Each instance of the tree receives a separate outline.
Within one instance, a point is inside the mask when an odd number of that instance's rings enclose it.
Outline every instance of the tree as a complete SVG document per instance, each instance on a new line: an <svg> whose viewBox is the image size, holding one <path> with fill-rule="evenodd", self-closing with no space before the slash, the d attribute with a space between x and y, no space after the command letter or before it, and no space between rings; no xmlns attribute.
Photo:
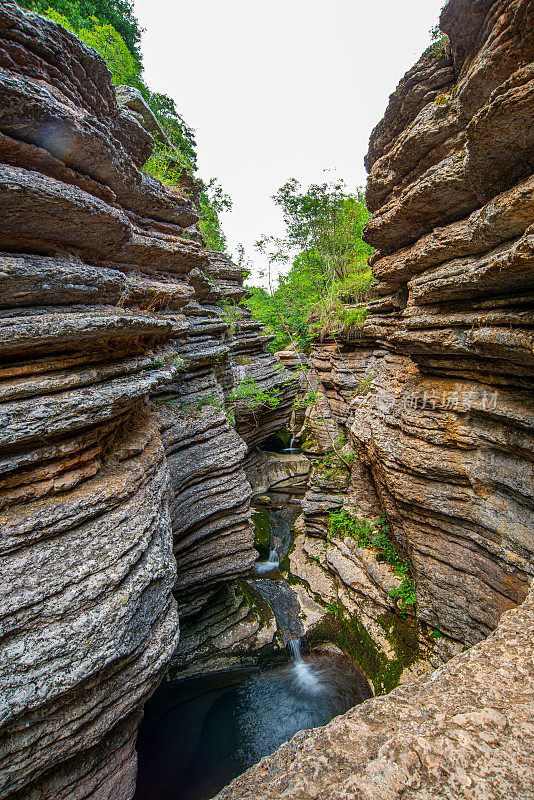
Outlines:
<svg viewBox="0 0 534 800"><path fill-rule="evenodd" d="M75 34L86 44L98 52L106 62L111 73L113 82L116 86L125 84L134 85L140 80L140 68L139 64L128 49L124 41L116 29L110 23L103 23L94 17L87 21L88 25L76 29L69 19L51 7L47 12L48 18L58 23Z"/></svg>
<svg viewBox="0 0 534 800"><path fill-rule="evenodd" d="M304 191L296 179L289 179L272 198L282 210L286 231L282 238L264 236L257 244L259 250L267 256L269 265L269 291L255 288L249 306L254 316L266 324L276 337L272 346L279 349L293 339L305 350L317 329L336 320L339 325L355 324L364 318L364 310L360 304L368 297L372 276L367 261L373 249L361 239L364 226L369 217L362 190L350 193L342 181L314 184ZM271 279L273 265L282 266L290 264L290 268L286 275L279 276L276 288ZM347 309L347 304L357 304Z"/></svg>
<svg viewBox="0 0 534 800"><path fill-rule="evenodd" d="M68 21L70 29L76 32L93 27L96 22L102 24L109 24L115 29L123 41L128 51L137 63L139 74L142 68L139 46L142 31L133 13L133 3L129 0L18 0L19 5L43 15L51 17L50 11L55 11Z"/></svg>
<svg viewBox="0 0 534 800"><path fill-rule="evenodd" d="M213 178L207 183L201 182L200 204L202 215L199 225L201 231L206 241L206 244L209 249L227 253L227 242L226 237L222 230L219 214L224 211L231 210L232 206L232 200L223 190L217 179Z"/></svg>
<svg viewBox="0 0 534 800"><path fill-rule="evenodd" d="M360 238L369 216L362 190L350 195L343 181L313 184L304 192L297 180L293 178L285 183L273 197L274 202L281 208L287 232L283 238L265 237L260 244L264 250L269 247L273 260L287 261L291 253L298 252L304 255L314 273L320 273L328 280L343 280L356 269L356 263L366 261L372 249Z"/></svg>

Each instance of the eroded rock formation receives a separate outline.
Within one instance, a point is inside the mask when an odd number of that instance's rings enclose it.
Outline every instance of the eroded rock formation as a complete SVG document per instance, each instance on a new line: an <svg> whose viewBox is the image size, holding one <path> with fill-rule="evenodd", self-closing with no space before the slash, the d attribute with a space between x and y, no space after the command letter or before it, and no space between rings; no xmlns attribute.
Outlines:
<svg viewBox="0 0 534 800"><path fill-rule="evenodd" d="M304 505L304 523L292 556L292 570L301 577L308 602L321 595L355 620L362 639L388 661L359 664L381 691L387 688L382 677L412 678L417 659L410 658L410 677L391 664L399 655L392 634L391 572L352 538L326 537L328 512L344 507L362 520L385 514L397 547L410 564L415 590L418 633L413 654L430 666L454 656L445 667L423 680L367 702L320 730L301 734L219 794L220 799L285 797L312 798L517 798L534 797L532 771L534 743L528 721L533 699L532 638L532 594L534 539L533 421L534 157L534 6L531 0L451 0L442 12L441 27L451 39L424 55L400 83L371 139L366 165L370 173L366 196L373 214L365 238L377 249L371 260L379 298L370 303L365 324L318 341L309 360L317 397L300 433L304 449L328 457L316 463ZM350 654L357 660L366 654L356 648Z"/></svg>
<svg viewBox="0 0 534 800"><path fill-rule="evenodd" d="M403 133L388 141L379 130L373 136L367 165L370 170L368 193L374 215L367 231L367 240L378 248L372 264L383 297L372 305L365 333L388 347L371 380L374 397L382 390L382 410L370 399L356 407L353 429L360 459L370 467L373 482L400 539L406 543L416 573L419 616L454 638L471 645L494 629L503 611L523 601L531 581L534 522L532 457L533 447L533 376L532 295L534 275L532 242L533 204L533 103L534 9L531 2L450 3L443 12L441 26L450 37L454 76L403 122ZM410 106L410 88L401 85L391 103ZM447 187L445 176L468 201L458 203ZM419 141L427 155L414 161L413 139Z"/></svg>
<svg viewBox="0 0 534 800"><path fill-rule="evenodd" d="M249 519L250 488L241 464L248 447L227 420L223 399L235 390L240 366L231 362L232 351L241 352L220 312L223 298L242 294L240 271L203 248L191 177L169 191L140 169L152 151L151 120L129 91L120 93L125 106L119 106L107 67L97 54L59 26L6 1L0 9L0 245L1 451L0 710L0 797L12 800L95 798L130 800L136 775L135 737L144 702L164 674L178 641L178 606L183 617L200 612L210 598L249 569L255 557ZM286 417L294 392L286 372L275 372L258 326L249 325L242 350L261 362L258 377L279 395L276 418L268 407L265 427L257 410L253 439L258 442Z"/></svg>

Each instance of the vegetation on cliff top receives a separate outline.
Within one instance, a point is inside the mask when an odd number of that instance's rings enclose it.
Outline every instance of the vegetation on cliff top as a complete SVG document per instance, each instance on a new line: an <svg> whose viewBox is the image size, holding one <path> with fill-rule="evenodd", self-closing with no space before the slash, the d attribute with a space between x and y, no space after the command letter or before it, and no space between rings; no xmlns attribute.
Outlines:
<svg viewBox="0 0 534 800"><path fill-rule="evenodd" d="M293 342L305 350L314 336L327 330L345 328L362 322L365 317L365 301L368 297L373 279L367 261L373 249L362 240L362 233L369 216L362 191L350 192L343 181L331 181L312 185L305 191L294 177L287 181L272 198L282 211L286 233L282 238L265 236L258 243L259 250L267 256L269 265L268 283L270 288L251 287L252 296L248 303L253 316L267 325L268 331L276 335L271 349L278 350ZM290 264L289 272L279 277L277 287L272 281L271 270L275 265L279 268Z"/></svg>
<svg viewBox="0 0 534 800"><path fill-rule="evenodd" d="M197 167L196 143L193 130L179 113L174 100L166 94L152 91L144 81L140 43L142 31L134 14L132 0L17 0L20 6L43 15L76 34L83 42L97 51L107 63L114 85L130 85L138 90L157 119L171 144L170 148L161 142L156 143L153 154L145 166L145 170L166 185L179 185L183 170L193 174ZM225 252L227 248L219 217L220 212L231 207L231 200L223 191L214 178L206 182L200 181L199 203L202 214L200 227L209 248Z"/></svg>

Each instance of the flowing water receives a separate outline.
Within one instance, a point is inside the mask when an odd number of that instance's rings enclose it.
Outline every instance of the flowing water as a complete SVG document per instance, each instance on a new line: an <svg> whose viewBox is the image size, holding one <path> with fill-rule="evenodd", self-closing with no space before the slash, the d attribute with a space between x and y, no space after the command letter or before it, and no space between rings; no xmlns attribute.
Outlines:
<svg viewBox="0 0 534 800"><path fill-rule="evenodd" d="M269 558L267 562L261 561L256 562L254 571L256 575L265 577L249 578L248 583L260 594L266 599L273 611L282 640L286 646L292 641L302 636L303 628L299 617L300 607L296 596L288 582L281 574L278 569L280 561L287 553L291 544L293 524L300 511L299 506L291 506L268 511L270 536L269 541Z"/></svg>
<svg viewBox="0 0 534 800"><path fill-rule="evenodd" d="M277 568L290 547L292 525L298 512L297 508L283 508L269 512L269 555L267 561L259 561L248 581L271 605L290 660L288 664L269 669L244 672L229 672L162 685L145 707L145 717L138 736L139 772L135 800L208 800L236 776L275 750L299 731L324 725L334 717L371 696L369 687L362 675L344 656L333 653L319 653L303 656L301 652L302 627L297 597Z"/></svg>
<svg viewBox="0 0 534 800"><path fill-rule="evenodd" d="M299 447L295 446L296 438L295 436L292 436L290 442L289 447L284 449L282 452L285 453L294 453L299 452Z"/></svg>
<svg viewBox="0 0 534 800"><path fill-rule="evenodd" d="M235 777L276 749L299 731L321 726L370 696L369 688L359 672L344 657L329 654L305 657L292 663L246 676L238 673L227 673L176 683L164 683L147 705L144 719L138 739L139 775L135 800L208 800Z"/></svg>
<svg viewBox="0 0 534 800"><path fill-rule="evenodd" d="M280 558L276 549L270 549L268 560L263 562L261 561L257 561L254 566L255 573L259 575L264 574L271 573L278 570Z"/></svg>

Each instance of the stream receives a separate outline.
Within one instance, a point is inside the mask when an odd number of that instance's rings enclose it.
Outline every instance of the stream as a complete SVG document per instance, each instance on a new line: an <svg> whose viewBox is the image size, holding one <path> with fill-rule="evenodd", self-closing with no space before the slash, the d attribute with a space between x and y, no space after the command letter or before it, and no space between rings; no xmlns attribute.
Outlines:
<svg viewBox="0 0 534 800"><path fill-rule="evenodd" d="M296 505L261 512L268 522L269 536L258 546L261 556L247 582L269 602L276 617L279 631L287 650L288 663L271 668L220 673L182 681L163 683L145 707L145 717L138 735L139 771L135 800L209 800L232 779L274 751L299 731L320 726L371 696L370 689L360 672L341 654L320 652L302 656L301 650L302 626L297 598L286 578L279 572L279 566L291 544L293 523L300 510Z"/></svg>

